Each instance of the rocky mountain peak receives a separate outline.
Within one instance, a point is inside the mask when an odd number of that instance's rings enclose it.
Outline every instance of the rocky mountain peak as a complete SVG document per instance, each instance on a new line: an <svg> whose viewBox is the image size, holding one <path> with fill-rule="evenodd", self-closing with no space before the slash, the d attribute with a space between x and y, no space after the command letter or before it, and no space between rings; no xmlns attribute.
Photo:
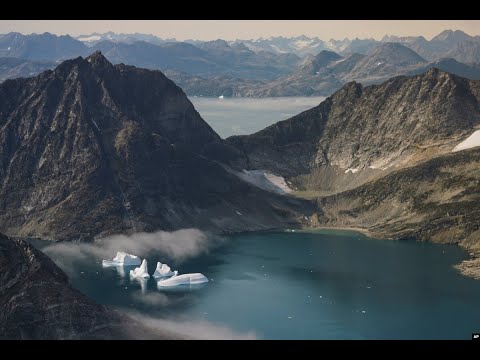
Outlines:
<svg viewBox="0 0 480 360"><path fill-rule="evenodd" d="M92 65L96 67L111 67L113 66L106 58L102 53L100 50L98 50L94 52L94 53L84 59Z"/></svg>
<svg viewBox="0 0 480 360"><path fill-rule="evenodd" d="M438 41L457 42L461 42L467 40L471 38L471 36L460 30L445 30L433 38L432 39L431 41Z"/></svg>

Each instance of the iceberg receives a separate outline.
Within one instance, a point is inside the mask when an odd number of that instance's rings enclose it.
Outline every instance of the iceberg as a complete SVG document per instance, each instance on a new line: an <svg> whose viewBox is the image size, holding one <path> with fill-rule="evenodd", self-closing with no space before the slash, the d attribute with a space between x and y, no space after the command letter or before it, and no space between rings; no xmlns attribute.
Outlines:
<svg viewBox="0 0 480 360"><path fill-rule="evenodd" d="M170 277L174 275L175 273L176 272L172 272L170 267L166 264L162 264L161 262L157 262L156 270L155 271L153 275L154 278Z"/></svg>
<svg viewBox="0 0 480 360"><path fill-rule="evenodd" d="M117 252L117 255L112 259L114 260L103 260L101 264L105 267L112 266L123 266L136 265L140 265L141 263L140 258L134 255L129 254L124 252Z"/></svg>
<svg viewBox="0 0 480 360"><path fill-rule="evenodd" d="M148 271L147 262L145 258L142 262L141 266L136 268L132 270L130 270L130 277L134 278L138 278L149 279L150 277L149 273L148 275Z"/></svg>
<svg viewBox="0 0 480 360"><path fill-rule="evenodd" d="M158 281L157 287L166 287L182 285L192 285L204 283L208 282L208 280L203 274L199 273L188 273L190 274L175 275L167 279Z"/></svg>

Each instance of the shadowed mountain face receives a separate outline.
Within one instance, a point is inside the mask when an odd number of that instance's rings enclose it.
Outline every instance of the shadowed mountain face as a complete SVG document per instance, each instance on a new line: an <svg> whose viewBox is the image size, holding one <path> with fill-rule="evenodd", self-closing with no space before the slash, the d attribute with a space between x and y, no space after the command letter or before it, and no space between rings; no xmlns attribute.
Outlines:
<svg viewBox="0 0 480 360"><path fill-rule="evenodd" d="M318 106L284 121L280 122L252 135L231 137L226 140L245 154L243 165L253 169L269 169L279 174L293 178L299 188L307 190L320 190L336 192L357 186L373 177L396 168L405 166L451 150L460 140L469 135L480 125L480 83L455 76L435 69L419 76L394 78L381 85L364 87L356 83L349 83Z"/></svg>
<svg viewBox="0 0 480 360"><path fill-rule="evenodd" d="M116 232L153 231L159 229L169 230L185 227L196 227L216 231L233 231L277 227L295 220L295 209L304 208L301 202L263 191L244 182L221 165L239 156L237 151L224 142L203 120L180 88L158 71L151 71L123 65L113 66L98 52L89 57L65 61L53 71L47 71L34 78L9 80L0 85L0 181L0 229L7 233L22 236L36 236L49 239L70 239L91 240L95 237Z"/></svg>
<svg viewBox="0 0 480 360"><path fill-rule="evenodd" d="M95 302L69 286L67 275L44 254L22 240L13 240L0 233L0 339L130 339L134 338L153 339L167 339L180 338L175 334L148 329L134 320Z"/></svg>

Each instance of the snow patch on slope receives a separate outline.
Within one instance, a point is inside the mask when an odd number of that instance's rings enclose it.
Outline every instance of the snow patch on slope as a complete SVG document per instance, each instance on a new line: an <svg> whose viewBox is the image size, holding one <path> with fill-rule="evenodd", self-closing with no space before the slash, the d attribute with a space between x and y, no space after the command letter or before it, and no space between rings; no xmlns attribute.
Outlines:
<svg viewBox="0 0 480 360"><path fill-rule="evenodd" d="M466 139L460 143L456 146L454 148L451 152L455 152L472 148L480 146L480 130L477 130L471 135Z"/></svg>
<svg viewBox="0 0 480 360"><path fill-rule="evenodd" d="M287 184L284 178L280 176L275 175L264 170L243 170L243 172L238 172L236 173L241 179L254 185L265 190L277 193L282 194L290 193L292 190Z"/></svg>

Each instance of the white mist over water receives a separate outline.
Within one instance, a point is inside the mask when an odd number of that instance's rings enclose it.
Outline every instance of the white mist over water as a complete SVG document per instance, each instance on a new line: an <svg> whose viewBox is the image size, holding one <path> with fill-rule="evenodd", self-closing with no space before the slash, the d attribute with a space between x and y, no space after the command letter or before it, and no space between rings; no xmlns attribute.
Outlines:
<svg viewBox="0 0 480 360"><path fill-rule="evenodd" d="M209 235L197 229L183 229L171 232L161 231L150 233L138 233L130 235L114 235L98 240L94 243L55 243L47 246L43 250L48 256L54 256L62 267L71 267L74 262L83 261L87 260L91 258L98 259L112 259L119 250L145 258L150 252L154 251L178 262L206 253L212 248L221 244L223 240L221 237Z"/></svg>
<svg viewBox="0 0 480 360"><path fill-rule="evenodd" d="M285 120L306 110L319 105L326 97L289 97L267 98L223 98L225 99L202 97L188 97L205 121L223 138L235 135L245 135L254 133L281 120Z"/></svg>

